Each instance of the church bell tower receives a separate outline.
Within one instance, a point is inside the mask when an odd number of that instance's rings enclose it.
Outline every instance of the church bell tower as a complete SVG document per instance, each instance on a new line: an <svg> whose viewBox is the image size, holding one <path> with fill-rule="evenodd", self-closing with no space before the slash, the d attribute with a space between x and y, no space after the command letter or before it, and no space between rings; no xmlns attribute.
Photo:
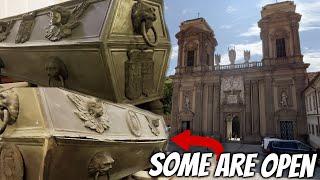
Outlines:
<svg viewBox="0 0 320 180"><path fill-rule="evenodd" d="M261 37L263 45L263 61L264 65L272 65L294 63L303 63L303 57L301 53L299 33L299 23L301 19L301 15L296 12L296 6L293 1L287 1L268 5L264 7L261 12L262 19L260 20L258 24L261 29Z"/></svg>

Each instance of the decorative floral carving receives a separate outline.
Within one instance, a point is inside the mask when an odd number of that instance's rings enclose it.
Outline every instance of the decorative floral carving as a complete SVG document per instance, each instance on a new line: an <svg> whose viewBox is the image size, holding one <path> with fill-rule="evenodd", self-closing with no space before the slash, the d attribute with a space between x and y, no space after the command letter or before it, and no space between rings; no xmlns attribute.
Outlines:
<svg viewBox="0 0 320 180"><path fill-rule="evenodd" d="M19 28L18 33L16 38L15 43L23 43L29 40L34 25L34 21L36 16L36 12L33 12L26 14L22 17L22 21Z"/></svg>
<svg viewBox="0 0 320 180"><path fill-rule="evenodd" d="M108 176L105 178L106 180L110 179L108 172L111 169L114 162L114 159L106 152L100 152L96 154L95 154L93 158L91 160L88 167L88 174L89 176L93 176L95 180L98 180L100 176Z"/></svg>
<svg viewBox="0 0 320 180"><path fill-rule="evenodd" d="M58 41L62 39L72 35L72 30L80 25L80 21L79 20L80 18L88 7L90 6L91 2L87 1L88 0L83 0L83 2L82 3L71 10L64 7L58 6L52 8L49 15L50 15L50 24L48 28L46 29L46 33L45 37L51 41Z"/></svg>
<svg viewBox="0 0 320 180"><path fill-rule="evenodd" d="M159 128L160 124L160 119L154 118L147 116L146 117L148 121L148 124L150 129L155 136L159 136L160 132Z"/></svg>
<svg viewBox="0 0 320 180"><path fill-rule="evenodd" d="M16 20L12 20L8 22L0 22L0 42L2 42L7 39L7 37L10 33L10 32L14 25L15 21Z"/></svg>
<svg viewBox="0 0 320 180"><path fill-rule="evenodd" d="M85 99L77 95L73 94L68 94L67 97L73 102L77 109L78 110L74 112L80 119L84 121L85 128L86 127L92 129L99 133L103 133L110 128L110 123L108 119L107 115L104 109L102 102L99 101L94 99Z"/></svg>
<svg viewBox="0 0 320 180"><path fill-rule="evenodd" d="M0 148L0 179L3 180L23 180L24 174L24 164L23 159L19 150L14 144L6 143L1 146Z"/></svg>
<svg viewBox="0 0 320 180"><path fill-rule="evenodd" d="M142 136L141 135L141 124L139 119L136 113L130 110L129 109L128 114L127 123L132 134L138 137Z"/></svg>

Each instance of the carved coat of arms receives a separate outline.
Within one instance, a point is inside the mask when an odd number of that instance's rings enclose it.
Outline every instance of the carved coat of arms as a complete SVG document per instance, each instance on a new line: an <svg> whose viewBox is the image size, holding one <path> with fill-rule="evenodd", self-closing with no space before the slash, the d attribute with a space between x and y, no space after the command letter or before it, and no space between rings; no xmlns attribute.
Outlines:
<svg viewBox="0 0 320 180"><path fill-rule="evenodd" d="M104 109L102 102L96 101L98 100L89 99L85 99L80 96L73 94L69 94L67 97L73 102L77 109L78 110L74 112L80 119L84 121L85 128L86 127L92 129L99 133L103 133L110 128L110 122L109 122L107 114Z"/></svg>
<svg viewBox="0 0 320 180"><path fill-rule="evenodd" d="M23 159L19 150L15 145L7 143L4 143L0 149L0 179L3 180L23 180L24 172L24 164Z"/></svg>

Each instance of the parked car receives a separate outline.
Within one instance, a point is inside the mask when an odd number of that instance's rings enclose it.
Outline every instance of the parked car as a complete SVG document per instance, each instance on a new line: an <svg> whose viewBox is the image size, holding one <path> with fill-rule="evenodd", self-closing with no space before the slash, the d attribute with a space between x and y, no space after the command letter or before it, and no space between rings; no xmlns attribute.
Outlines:
<svg viewBox="0 0 320 180"><path fill-rule="evenodd" d="M285 154L310 154L308 155L318 154L317 159L317 165L320 165L320 154L314 149L312 147L305 144L299 141L295 140L277 140L273 141L270 141L267 148L266 152L268 153Z"/></svg>
<svg viewBox="0 0 320 180"><path fill-rule="evenodd" d="M266 137L262 139L262 145L261 143L262 148L262 152L267 153L267 149L270 142L273 141L281 141L281 139L270 137Z"/></svg>

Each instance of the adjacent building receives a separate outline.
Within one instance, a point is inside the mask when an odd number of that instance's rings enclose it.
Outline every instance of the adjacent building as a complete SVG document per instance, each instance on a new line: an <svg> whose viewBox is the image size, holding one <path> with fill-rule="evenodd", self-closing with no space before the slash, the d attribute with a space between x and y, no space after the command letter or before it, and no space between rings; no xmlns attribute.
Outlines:
<svg viewBox="0 0 320 180"><path fill-rule="evenodd" d="M179 50L178 64L176 68L176 73L173 77L173 89L172 127L171 132L173 136L189 128L195 134L211 136L224 140L239 140L245 142L259 142L261 137L270 136L280 137L286 139L307 139L307 122L304 101L302 94L306 86L306 70L310 64L304 63L300 48L299 27L301 15L296 12L296 5L291 1L266 5L261 12L261 19L258 24L261 29L261 38L263 46L263 59L258 62L250 62L250 51L244 51L245 62L240 64L235 63L237 54L234 47L229 48L230 65L220 65L221 55L215 55L215 48L218 44L213 30L205 19L201 18L189 20L181 23L180 32L175 36L178 40Z"/></svg>
<svg viewBox="0 0 320 180"><path fill-rule="evenodd" d="M316 73L318 74L314 77L310 78L311 80L308 85L304 92L305 103L306 107L307 117L307 123L309 135L309 141L312 146L318 149L320 149L320 73Z"/></svg>

